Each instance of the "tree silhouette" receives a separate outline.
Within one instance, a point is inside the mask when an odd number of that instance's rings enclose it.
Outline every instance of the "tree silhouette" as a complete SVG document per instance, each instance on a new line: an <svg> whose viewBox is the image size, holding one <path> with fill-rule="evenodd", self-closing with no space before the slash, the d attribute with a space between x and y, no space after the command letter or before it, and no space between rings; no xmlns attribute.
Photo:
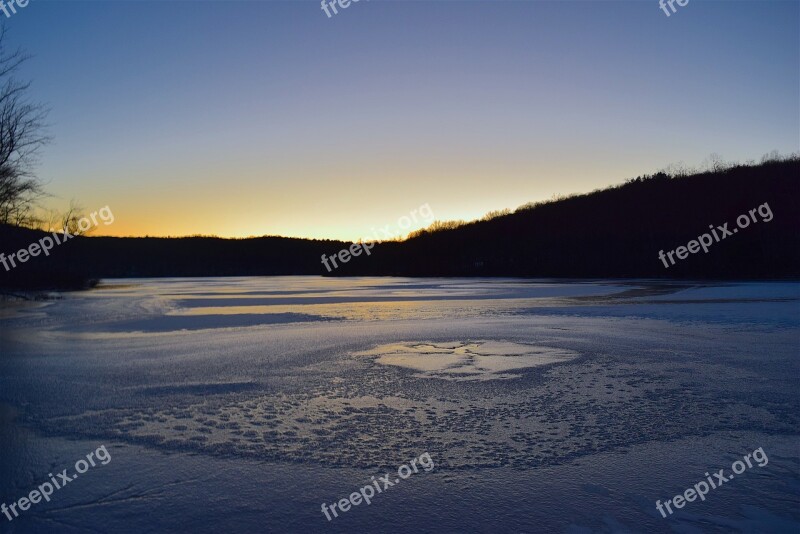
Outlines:
<svg viewBox="0 0 800 534"><path fill-rule="evenodd" d="M36 223L33 213L34 204L43 194L41 183L34 172L39 149L49 141L49 137L44 133L47 110L40 104L30 102L26 96L31 82L21 82L15 76L18 69L29 58L19 49L9 51L7 45L6 30L4 26L0 30L0 223L13 224L20 226L31 226Z"/></svg>

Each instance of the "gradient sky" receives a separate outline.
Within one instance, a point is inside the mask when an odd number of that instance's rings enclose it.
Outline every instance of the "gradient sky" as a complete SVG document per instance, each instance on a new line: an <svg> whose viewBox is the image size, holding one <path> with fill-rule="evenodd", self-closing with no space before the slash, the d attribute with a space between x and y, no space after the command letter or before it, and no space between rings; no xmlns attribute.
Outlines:
<svg viewBox="0 0 800 534"><path fill-rule="evenodd" d="M99 232L106 235L264 235L357 239L427 203L439 219L472 219L494 210L574 192L586 192L679 162L697 166L711 153L742 162L775 149L785 153L800 150L800 10L798 1L693 1L668 18L656 1L360 1L328 20L317 1L34 1L7 20L9 43L33 54L21 75L33 81L32 98L49 104L54 143L45 149L39 171L53 197L50 204L63 209L74 198L90 212L108 204L117 220Z"/></svg>

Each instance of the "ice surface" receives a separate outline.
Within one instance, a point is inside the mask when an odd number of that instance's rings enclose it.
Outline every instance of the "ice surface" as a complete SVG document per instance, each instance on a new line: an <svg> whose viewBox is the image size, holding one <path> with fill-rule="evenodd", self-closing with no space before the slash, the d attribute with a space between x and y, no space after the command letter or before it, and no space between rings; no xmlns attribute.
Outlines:
<svg viewBox="0 0 800 534"><path fill-rule="evenodd" d="M412 376L419 378L434 378L454 380L488 380L516 378L520 376L507 371L563 362L578 356L576 352L553 348L495 341L481 341L472 343L461 342L441 343L397 343L382 345L370 350L355 353L355 355L376 357L375 361L381 364L398 366L422 371Z"/></svg>
<svg viewBox="0 0 800 534"><path fill-rule="evenodd" d="M800 330L800 283L691 283L531 280L276 277L105 281L99 288L43 304L0 303L0 402L7 406L0 417L0 503L17 500L59 466L66 467L104 442L115 460L9 524L0 515L0 528L18 532L280 531L412 532L626 531L657 532L789 531L800 526L800 396L797 385ZM665 520L655 511L655 501L668 499L703 478L704 471L727 464L762 445L771 461ZM329 523L319 509L322 502L332 503L423 452L430 452L437 468L404 481L368 506L357 507Z"/></svg>

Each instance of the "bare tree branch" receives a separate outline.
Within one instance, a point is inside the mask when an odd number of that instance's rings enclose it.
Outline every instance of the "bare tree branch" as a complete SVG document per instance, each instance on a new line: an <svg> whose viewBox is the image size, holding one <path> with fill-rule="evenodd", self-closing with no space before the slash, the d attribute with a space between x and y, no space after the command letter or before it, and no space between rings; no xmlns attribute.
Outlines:
<svg viewBox="0 0 800 534"><path fill-rule="evenodd" d="M38 222L33 214L34 205L44 194L41 183L34 172L40 149L51 140L45 133L47 110L40 104L31 102L25 97L31 83L19 81L15 77L16 71L28 57L19 49L9 52L6 45L6 27L0 27L0 223L13 224L23 226L35 226Z"/></svg>

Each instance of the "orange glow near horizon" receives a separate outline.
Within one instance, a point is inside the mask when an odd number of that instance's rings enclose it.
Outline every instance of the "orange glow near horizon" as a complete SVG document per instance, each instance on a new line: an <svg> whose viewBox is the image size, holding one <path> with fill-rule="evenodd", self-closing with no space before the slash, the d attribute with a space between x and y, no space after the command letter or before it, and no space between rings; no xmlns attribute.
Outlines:
<svg viewBox="0 0 800 534"><path fill-rule="evenodd" d="M213 170L172 173L155 168L120 174L119 184L140 184L134 191L126 185L117 187L96 176L81 176L91 194L78 199L86 214L108 205L114 215L114 224L100 226L90 235L122 237L174 237L205 235L227 238L242 238L268 235L300 238L351 241L381 239L386 229L396 237L406 237L410 232L427 227L435 220L476 220L491 211L517 208L525 203L551 199L555 195L587 192L638 174L633 169L639 164L633 160L627 169L609 165L609 170L588 175L576 164L548 164L510 160L489 165L477 161L449 169L444 161L425 162L418 160L400 168L399 163L382 165L376 162L357 173L345 169L283 169L276 171L243 168L236 173L236 187L230 187L227 180L216 178ZM398 222L424 205L430 206L430 217L419 216L403 229ZM63 210L68 191L61 191L47 206ZM267 182L262 177L273 173L289 178ZM395 167L395 171L377 180L386 167ZM460 184L458 188L451 187L454 180ZM140 171L150 178L139 178Z"/></svg>

